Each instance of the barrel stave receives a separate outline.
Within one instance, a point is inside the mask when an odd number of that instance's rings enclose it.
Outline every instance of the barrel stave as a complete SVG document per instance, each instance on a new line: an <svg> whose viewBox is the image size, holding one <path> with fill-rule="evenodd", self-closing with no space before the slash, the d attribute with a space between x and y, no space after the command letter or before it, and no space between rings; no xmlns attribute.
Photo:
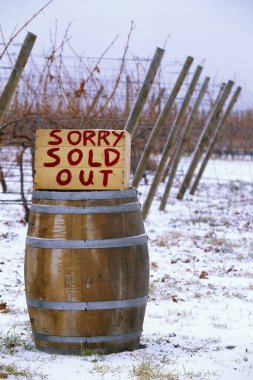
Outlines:
<svg viewBox="0 0 253 380"><path fill-rule="evenodd" d="M33 237L37 237L51 239L78 240L88 240L111 239L117 236L122 237L140 235L145 232L143 223L140 223L141 211L139 211L109 214L81 214L39 213L31 212L28 229L28 236Z"/></svg>
<svg viewBox="0 0 253 380"><path fill-rule="evenodd" d="M142 323L144 316L146 304L135 308L127 308L104 310L83 310L79 311L61 310L50 310L46 309L29 307L29 311L33 330L46 336L57 336L62 337L67 336L80 337L103 336L109 337L115 335L125 334L142 330Z"/></svg>
<svg viewBox="0 0 253 380"><path fill-rule="evenodd" d="M147 259L147 247L144 245L137 246L105 249L95 250L97 249L85 250L65 250L57 249L53 250L47 249L47 252L41 248L26 247L26 252L25 264L26 292L28 298L35 299L40 299L50 301L81 301L84 299L87 301L105 301L113 299L120 299L137 298L148 294L149 262Z"/></svg>

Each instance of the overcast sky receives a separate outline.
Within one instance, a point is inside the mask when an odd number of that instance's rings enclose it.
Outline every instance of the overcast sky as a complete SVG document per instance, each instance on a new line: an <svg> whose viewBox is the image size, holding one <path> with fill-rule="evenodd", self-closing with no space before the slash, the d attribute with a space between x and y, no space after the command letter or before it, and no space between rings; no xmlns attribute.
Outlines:
<svg viewBox="0 0 253 380"><path fill-rule="evenodd" d="M68 23L72 22L69 34L72 45L79 54L83 53L88 56L99 56L115 37L120 35L108 53L109 57L121 57L132 20L135 25L130 44L130 50L133 54L143 57L152 57L156 47L162 47L167 39L166 52L163 61L184 60L189 54L195 58L195 64L204 64L204 75L214 77L219 81L235 80L237 85L243 86L243 92L240 103L244 103L249 107L253 108L253 0L54 0L40 15L39 14L17 39L21 42L28 30L38 35L34 52L41 52L41 47L47 48L50 44L49 29L54 30L56 19L58 23L58 34L60 42ZM16 26L20 26L45 4L49 0L0 0L0 21L6 40Z"/></svg>

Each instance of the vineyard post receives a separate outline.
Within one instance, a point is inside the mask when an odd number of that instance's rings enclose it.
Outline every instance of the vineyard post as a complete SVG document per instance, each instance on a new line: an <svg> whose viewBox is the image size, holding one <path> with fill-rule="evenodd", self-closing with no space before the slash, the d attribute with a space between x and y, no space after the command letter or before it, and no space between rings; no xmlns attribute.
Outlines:
<svg viewBox="0 0 253 380"><path fill-rule="evenodd" d="M126 98L125 105L125 114L128 115L129 115L130 109L130 100L131 86L132 88L131 84L131 80L129 75L126 75L126 90L125 94Z"/></svg>
<svg viewBox="0 0 253 380"><path fill-rule="evenodd" d="M138 187L139 183L146 168L149 157L155 145L156 140L166 120L174 102L176 97L187 74L193 61L193 57L188 56L183 66L175 84L167 101L154 126L145 147L142 155L139 162L134 176L132 185L135 187Z"/></svg>
<svg viewBox="0 0 253 380"><path fill-rule="evenodd" d="M211 132L215 126L215 123L221 111L223 106L227 99L234 83L233 81L229 80L213 109L204 127L200 137L194 151L192 160L179 191L176 199L182 200L192 178L194 171L198 164L200 158L208 142Z"/></svg>
<svg viewBox="0 0 253 380"><path fill-rule="evenodd" d="M7 187L6 182L5 180L3 171L1 165L0 166L0 181L2 188L2 192L5 193L7 192Z"/></svg>
<svg viewBox="0 0 253 380"><path fill-rule="evenodd" d="M157 96L154 94L150 100L149 105L149 117L153 119L153 116L158 112L159 115L161 111L161 102L165 92L165 88L161 88ZM157 108L157 112L156 110Z"/></svg>
<svg viewBox="0 0 253 380"><path fill-rule="evenodd" d="M218 135L226 122L228 117L231 112L233 107L237 100L241 91L241 87L238 87L230 101L230 102L223 116L219 122L215 130L210 143L205 154L205 156L202 163L198 173L191 188L190 193L192 195L194 194L208 162L216 143L217 143Z"/></svg>
<svg viewBox="0 0 253 380"><path fill-rule="evenodd" d="M143 205L143 211L142 209L143 218L145 219L149 211L152 202L160 182L164 171L164 168L167 162L170 150L175 140L184 117L186 110L188 106L197 83L203 68L201 66L197 66L196 70L194 74L188 89L182 104L176 119L173 124L165 144L160 162L155 174L153 181L151 185L146 199Z"/></svg>
<svg viewBox="0 0 253 380"><path fill-rule="evenodd" d="M32 49L36 39L36 35L32 33L28 32L24 41L21 48L15 64L10 76L0 97L0 130L3 121L4 115L12 98L14 92L16 88L21 76Z"/></svg>
<svg viewBox="0 0 253 380"><path fill-rule="evenodd" d="M163 87L160 91L156 100L155 105L156 106L158 107L158 112L160 115L161 109L161 105L162 99L164 96L165 92L165 88Z"/></svg>
<svg viewBox="0 0 253 380"><path fill-rule="evenodd" d="M207 77L201 88L197 99L196 102L193 107L192 111L188 117L188 118L179 137L178 146L176 146L174 152L171 154L173 155L167 164L166 170L164 172L162 180L164 183L170 171L172 166L174 165L175 157L178 153L176 152L180 149L177 147L184 144L188 134L191 128L191 124L194 118L194 116L197 111L199 104L204 96L205 90L202 88L206 88L210 79L207 80Z"/></svg>
<svg viewBox="0 0 253 380"><path fill-rule="evenodd" d="M24 155L26 148L27 147L23 146L21 151L20 152L17 160L18 162L20 172L20 176L21 196L23 207L25 212L25 216L24 218L27 223L29 219L29 217L30 211L27 200L25 196L24 185L24 176L23 165Z"/></svg>
<svg viewBox="0 0 253 380"><path fill-rule="evenodd" d="M162 58L164 54L165 50L160 48L157 48L154 55L150 65L144 81L140 90L138 94L137 99L133 108L129 116L124 129L131 134L131 137L133 137L135 133L140 116L145 103L147 98L153 82L157 71L160 65Z"/></svg>
<svg viewBox="0 0 253 380"><path fill-rule="evenodd" d="M180 139L176 148L175 154L171 159L171 164L170 169L169 176L159 209L163 210L165 209L170 190L171 189L178 165L183 152L183 147L189 133L196 114L198 110L200 104L206 92L210 78L206 77L202 85L196 100L185 124L180 135Z"/></svg>
<svg viewBox="0 0 253 380"><path fill-rule="evenodd" d="M92 113L96 106L99 101L100 98L104 90L104 86L102 84L99 89L95 95L94 99L92 101L91 105L89 106L87 110L86 117L87 117Z"/></svg>

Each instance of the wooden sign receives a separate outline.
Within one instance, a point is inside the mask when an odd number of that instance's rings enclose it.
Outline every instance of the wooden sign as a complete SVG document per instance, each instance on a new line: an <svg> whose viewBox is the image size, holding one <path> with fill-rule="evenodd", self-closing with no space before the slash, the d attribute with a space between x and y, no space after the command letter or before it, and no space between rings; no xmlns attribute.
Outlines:
<svg viewBox="0 0 253 380"><path fill-rule="evenodd" d="M130 161L131 139L129 132L118 130L90 130L56 129L52 130L48 129L38 129L36 133L35 156L35 168L34 189L89 190L95 190L124 189L129 187L130 175Z"/></svg>

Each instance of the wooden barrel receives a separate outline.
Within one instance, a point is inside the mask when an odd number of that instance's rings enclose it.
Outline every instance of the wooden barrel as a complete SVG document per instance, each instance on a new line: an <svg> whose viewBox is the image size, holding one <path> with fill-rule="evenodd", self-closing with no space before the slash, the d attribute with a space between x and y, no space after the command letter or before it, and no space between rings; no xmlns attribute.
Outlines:
<svg viewBox="0 0 253 380"><path fill-rule="evenodd" d="M34 191L31 207L26 243L25 266L25 283L27 303L34 339L38 349L46 352L67 354L80 353L84 350L100 349L104 352L114 352L138 348L140 339L148 295L149 277L149 263L147 241L137 194L134 187L126 190L114 191L73 191L69 192L57 191Z"/></svg>

